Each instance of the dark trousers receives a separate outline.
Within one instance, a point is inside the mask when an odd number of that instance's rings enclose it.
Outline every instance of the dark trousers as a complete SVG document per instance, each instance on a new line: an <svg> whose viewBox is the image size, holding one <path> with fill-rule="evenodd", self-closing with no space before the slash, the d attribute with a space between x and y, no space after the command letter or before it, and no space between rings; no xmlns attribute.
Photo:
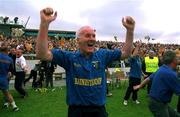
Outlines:
<svg viewBox="0 0 180 117"><path fill-rule="evenodd" d="M53 87L53 74L46 74L46 87L48 87L50 83L50 86L52 89Z"/></svg>
<svg viewBox="0 0 180 117"><path fill-rule="evenodd" d="M138 90L133 90L133 86L139 85L141 81L141 79L139 78L130 77L129 80L129 85L126 92L124 99L124 100L128 100L132 92L132 99L133 101L137 100L138 96L137 95Z"/></svg>
<svg viewBox="0 0 180 117"><path fill-rule="evenodd" d="M151 93L150 92L151 87L152 83L152 81L150 81L147 85L147 94Z"/></svg>
<svg viewBox="0 0 180 117"><path fill-rule="evenodd" d="M150 81L147 85L147 94L151 93L150 92L151 86L152 85L152 81ZM152 73L148 73L145 75L147 75L144 79L148 78ZM144 85L144 87L145 87L145 86Z"/></svg>
<svg viewBox="0 0 180 117"><path fill-rule="evenodd" d="M179 112L180 114L180 95L178 98L177 108L177 112Z"/></svg>
<svg viewBox="0 0 180 117"><path fill-rule="evenodd" d="M68 109L68 117L108 117L108 115L106 111L105 106L69 106Z"/></svg>
<svg viewBox="0 0 180 117"><path fill-rule="evenodd" d="M109 94L109 90L108 83L106 83L106 94Z"/></svg>
<svg viewBox="0 0 180 117"><path fill-rule="evenodd" d="M23 83L25 79L25 72L16 72L15 83L15 88L20 95L25 96L26 94L26 93L22 86L23 86Z"/></svg>
<svg viewBox="0 0 180 117"><path fill-rule="evenodd" d="M32 87L35 88L36 88L35 84L37 79L37 71L33 70L32 69L28 78L24 80L24 86L26 83L27 82L32 78L33 78Z"/></svg>
<svg viewBox="0 0 180 117"><path fill-rule="evenodd" d="M169 103L164 103L156 100L152 98L150 98L149 101L149 108L152 113L154 116L155 117L180 117L180 114L177 112L172 108L167 104Z"/></svg>

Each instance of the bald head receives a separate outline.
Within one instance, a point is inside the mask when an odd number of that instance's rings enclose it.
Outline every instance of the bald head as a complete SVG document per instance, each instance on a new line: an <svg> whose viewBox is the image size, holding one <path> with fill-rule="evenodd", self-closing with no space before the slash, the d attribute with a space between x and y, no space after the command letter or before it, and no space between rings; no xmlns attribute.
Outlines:
<svg viewBox="0 0 180 117"><path fill-rule="evenodd" d="M81 36L82 35L89 31L93 31L95 34L96 30L89 26L84 26L80 28L76 33L76 38L80 38Z"/></svg>
<svg viewBox="0 0 180 117"><path fill-rule="evenodd" d="M95 31L92 27L88 26L84 26L82 27L77 31L76 35L78 46L81 52L82 54L83 52L83 54L88 56L92 54L95 50L96 36Z"/></svg>

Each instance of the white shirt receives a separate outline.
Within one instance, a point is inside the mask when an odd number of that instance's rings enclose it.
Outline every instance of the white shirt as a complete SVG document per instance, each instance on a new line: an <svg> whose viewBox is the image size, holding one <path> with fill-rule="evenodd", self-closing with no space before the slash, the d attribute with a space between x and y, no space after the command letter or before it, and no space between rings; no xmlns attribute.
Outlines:
<svg viewBox="0 0 180 117"><path fill-rule="evenodd" d="M22 56L18 58L17 57L15 62L16 72L23 72L25 67L26 67L26 61L24 57Z"/></svg>

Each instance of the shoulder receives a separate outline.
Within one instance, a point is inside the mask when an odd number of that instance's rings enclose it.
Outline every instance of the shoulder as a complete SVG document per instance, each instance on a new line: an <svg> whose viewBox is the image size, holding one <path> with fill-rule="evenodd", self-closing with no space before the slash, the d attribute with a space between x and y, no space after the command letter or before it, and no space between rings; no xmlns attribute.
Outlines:
<svg viewBox="0 0 180 117"><path fill-rule="evenodd" d="M177 73L174 71L172 70L174 69L172 69L167 66L164 65L160 67L159 71L161 74L162 75L166 77L176 78L177 77Z"/></svg>
<svg viewBox="0 0 180 117"><path fill-rule="evenodd" d="M75 52L69 51L58 49L53 49L51 50L52 54L73 54Z"/></svg>
<svg viewBox="0 0 180 117"><path fill-rule="evenodd" d="M7 55L3 55L4 58L8 60L12 60L12 58Z"/></svg>
<svg viewBox="0 0 180 117"><path fill-rule="evenodd" d="M114 50L106 49L100 49L98 50L94 53L101 54L113 53L117 53L115 52L120 53L121 53L121 50L119 49L112 49Z"/></svg>
<svg viewBox="0 0 180 117"><path fill-rule="evenodd" d="M20 57L21 60L25 60L25 57L23 56Z"/></svg>

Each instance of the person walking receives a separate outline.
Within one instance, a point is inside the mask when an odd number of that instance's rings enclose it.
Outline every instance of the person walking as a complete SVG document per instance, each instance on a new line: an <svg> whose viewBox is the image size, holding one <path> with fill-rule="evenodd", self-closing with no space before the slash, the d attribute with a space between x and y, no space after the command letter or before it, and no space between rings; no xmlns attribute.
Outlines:
<svg viewBox="0 0 180 117"><path fill-rule="evenodd" d="M13 98L13 97L9 91L9 88L8 75L11 71L12 74L13 70L13 60L8 56L8 52L7 45L5 44L1 44L0 49L0 89L5 97L8 103L6 103L2 106L5 107L9 107L7 106L11 105L13 109L13 111L18 111L19 109L15 103L14 99Z"/></svg>

